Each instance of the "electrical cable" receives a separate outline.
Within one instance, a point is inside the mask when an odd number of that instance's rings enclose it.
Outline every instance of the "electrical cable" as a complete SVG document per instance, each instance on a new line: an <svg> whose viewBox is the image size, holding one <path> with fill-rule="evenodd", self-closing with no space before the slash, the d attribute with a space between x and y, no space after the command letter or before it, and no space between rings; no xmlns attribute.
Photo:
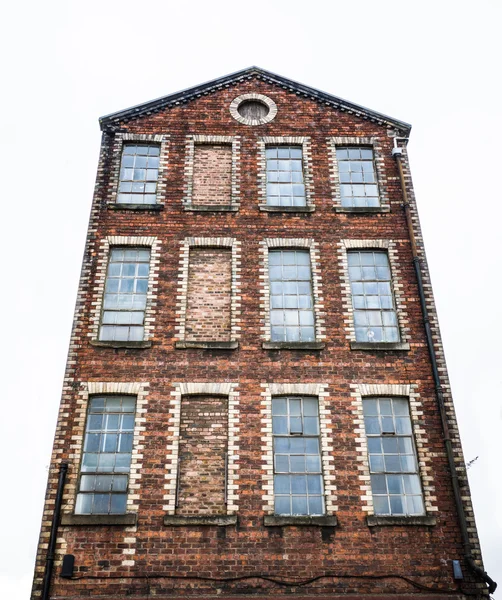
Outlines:
<svg viewBox="0 0 502 600"><path fill-rule="evenodd" d="M303 580L298 581L284 580L274 578L266 575L256 574L245 575L233 577L218 577L190 576L166 574L153 574L142 574L126 576L122 575L81 575L77 577L71 577L73 581L85 579L142 579L146 580L155 579L166 579L193 580L228 583L242 581L250 579L260 579L280 586L289 587L300 587L311 584L317 581L325 578L348 579L371 579L375 580L392 579L399 579L420 590L438 593L451 594L458 594L458 589L445 589L434 587L426 586L405 576L392 574L382 575L363 575L341 574L328 573Z"/></svg>

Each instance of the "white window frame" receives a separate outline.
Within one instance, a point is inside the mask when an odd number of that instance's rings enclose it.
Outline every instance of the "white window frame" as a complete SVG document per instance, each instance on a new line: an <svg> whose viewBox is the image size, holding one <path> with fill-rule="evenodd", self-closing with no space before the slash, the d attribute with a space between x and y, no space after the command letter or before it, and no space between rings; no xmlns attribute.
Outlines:
<svg viewBox="0 0 502 600"><path fill-rule="evenodd" d="M312 172L313 163L310 137L300 136L287 137L281 136L269 136L258 139L258 184L259 206L260 210L272 212L311 212L315 210L314 187ZM267 146L302 146L303 175L305 187L305 206L272 206L267 204L267 167L266 150Z"/></svg>
<svg viewBox="0 0 502 600"><path fill-rule="evenodd" d="M112 148L112 158L110 168L110 176L106 203L113 208L119 208L123 209L134 208L142 209L146 210L150 209L161 208L165 205L165 200L167 188L167 184L166 180L169 154L169 135L165 134L149 134L115 133ZM158 177L157 181L156 204L129 204L117 203L117 198L120 180L120 170L122 158L123 145L128 142L132 143L150 145L158 145L160 148Z"/></svg>
<svg viewBox="0 0 502 600"><path fill-rule="evenodd" d="M274 455L272 425L272 398L284 396L293 396L314 397L318 398L321 454L321 462L323 477L324 500L325 516L329 517L335 515L338 509L337 503L335 466L333 456L334 452L332 443L333 435L333 425L329 403L328 385L321 383L294 384L290 383L262 383L261 402L260 410L261 416L262 474L262 493L263 509L266 515L275 516L274 476Z"/></svg>
<svg viewBox="0 0 502 600"><path fill-rule="evenodd" d="M325 323L324 300L322 290L322 281L320 269L319 245L313 239L301 238L268 238L259 243L262 257L262 264L260 270L262 300L261 304L262 312L261 326L262 338L267 344L293 344L297 342L272 342L271 337L270 306L269 254L269 250L308 250L310 254L311 278L314 307L315 333L315 340L311 343L318 344L324 343L326 338Z"/></svg>
<svg viewBox="0 0 502 600"><path fill-rule="evenodd" d="M363 213L386 212L390 212L390 202L388 193L387 172L384 162L385 154L382 141L377 137L354 137L331 137L327 140L330 159L330 177L334 207L337 212L359 212ZM373 161L375 169L376 184L379 192L380 206L376 207L348 207L342 206L340 190L340 180L338 162L336 155L336 147L349 147L362 146L370 147L373 151Z"/></svg>
<svg viewBox="0 0 502 600"><path fill-rule="evenodd" d="M154 332L156 301L158 293L158 281L160 258L160 250L161 242L157 237L137 236L109 236L101 240L98 259L96 279L93 296L93 309L91 313L89 336L93 345L124 347L128 346L135 347L143 345L150 345ZM147 299L144 322L144 338L141 342L99 341L99 331L101 324L101 319L107 271L109 262L110 247L150 247L150 266L148 284Z"/></svg>
<svg viewBox="0 0 502 600"><path fill-rule="evenodd" d="M425 517L432 516L438 512L438 508L432 463L436 456L431 447L426 429L422 424L424 407L418 388L418 384L401 383L397 384L370 384L361 382L350 384L351 392L351 401L350 406L354 424L354 432L356 447L356 455L358 463L358 477L363 511L370 517L377 517L383 521L393 522L391 516L375 515L374 510L368 456L368 449L363 410L363 398L386 397L408 398L411 419L413 436L418 460L418 470L422 487L425 510Z"/></svg>
<svg viewBox="0 0 502 600"><path fill-rule="evenodd" d="M344 310L344 319L346 335L352 349L367 350L391 349L396 350L409 350L409 323L407 309L400 270L398 266L397 243L393 240L367 240L345 239L338 242L338 256L342 285L342 303ZM387 251L391 272L391 286L394 297L400 339L399 343L389 342L358 342L356 339L350 277L348 267L348 254L349 250Z"/></svg>

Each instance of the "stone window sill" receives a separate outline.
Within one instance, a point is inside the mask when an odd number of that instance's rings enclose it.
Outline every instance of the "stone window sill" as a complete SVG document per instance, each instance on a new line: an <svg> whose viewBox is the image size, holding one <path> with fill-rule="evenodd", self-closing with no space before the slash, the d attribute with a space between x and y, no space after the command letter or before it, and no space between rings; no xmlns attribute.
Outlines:
<svg viewBox="0 0 502 600"><path fill-rule="evenodd" d="M338 213L345 213L366 214L390 213L390 206L368 207L353 207L335 206L334 211Z"/></svg>
<svg viewBox="0 0 502 600"><path fill-rule="evenodd" d="M237 212L239 209L239 207L235 205L184 205L184 210L194 212Z"/></svg>
<svg viewBox="0 0 502 600"><path fill-rule="evenodd" d="M93 340L89 343L93 346L100 347L122 348L139 349L150 348L153 344L149 341L105 341Z"/></svg>
<svg viewBox="0 0 502 600"><path fill-rule="evenodd" d="M398 526L402 525L409 526L409 525L416 526L436 526L436 518L432 516L385 516L369 515L366 519L368 527L383 526Z"/></svg>
<svg viewBox="0 0 502 600"><path fill-rule="evenodd" d="M266 212L279 213L310 213L315 211L315 207L311 206L280 206L260 205L260 211Z"/></svg>
<svg viewBox="0 0 502 600"><path fill-rule="evenodd" d="M197 526L201 525L208 526L231 526L237 524L238 520L236 515L164 515L164 525L169 526L188 526L192 525Z"/></svg>
<svg viewBox="0 0 502 600"><path fill-rule="evenodd" d="M239 345L238 341L220 341L222 342L214 341L179 341L174 344L177 349L186 349L193 348L210 349L231 350L238 349Z"/></svg>
<svg viewBox="0 0 502 600"><path fill-rule="evenodd" d="M351 342L350 345L351 350L380 351L406 351L410 350L410 344L401 342L399 343L383 343L357 342Z"/></svg>
<svg viewBox="0 0 502 600"><path fill-rule="evenodd" d="M262 342L262 349L273 350L321 350L325 348L325 342Z"/></svg>
<svg viewBox="0 0 502 600"><path fill-rule="evenodd" d="M267 527L284 526L319 526L321 527L326 526L333 527L338 525L336 516L314 516L310 517L306 516L276 516L268 515L264 517L263 525Z"/></svg>
<svg viewBox="0 0 502 600"><path fill-rule="evenodd" d="M111 203L107 205L109 210L121 210L144 211L151 211L158 212L164 210L164 204L139 204L121 203L117 203L113 204Z"/></svg>
<svg viewBox="0 0 502 600"><path fill-rule="evenodd" d="M116 526L133 526L137 524L137 513L132 513L112 515L105 514L101 515L80 515L67 513L62 515L61 520L61 525L79 526L94 525L100 525L107 526L111 525Z"/></svg>

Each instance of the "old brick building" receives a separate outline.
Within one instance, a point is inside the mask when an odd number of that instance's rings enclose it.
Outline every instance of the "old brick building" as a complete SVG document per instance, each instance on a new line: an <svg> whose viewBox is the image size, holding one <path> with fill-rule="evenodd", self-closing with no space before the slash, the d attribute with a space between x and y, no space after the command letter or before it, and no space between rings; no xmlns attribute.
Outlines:
<svg viewBox="0 0 502 600"><path fill-rule="evenodd" d="M425 598L483 596L494 583L484 574L406 153L407 124L257 68L250 69L101 118L102 146L51 466L32 598L118 598L292 596Z"/></svg>

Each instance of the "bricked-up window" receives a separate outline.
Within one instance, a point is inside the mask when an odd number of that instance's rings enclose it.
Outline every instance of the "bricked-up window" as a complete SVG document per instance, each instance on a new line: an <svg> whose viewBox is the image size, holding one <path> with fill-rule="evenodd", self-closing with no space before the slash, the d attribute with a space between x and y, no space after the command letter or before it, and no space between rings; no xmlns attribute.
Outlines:
<svg viewBox="0 0 502 600"><path fill-rule="evenodd" d="M185 329L185 339L192 341L229 341L231 336L231 289L232 277L231 270L232 252L230 248L190 247L189 263L186 318Z"/></svg>
<svg viewBox="0 0 502 600"><path fill-rule="evenodd" d="M372 494L375 514L380 515L424 515L424 508L420 479L418 473L417 457L414 445L408 402L405 398L373 398L363 400L363 407L366 435L367 435Z"/></svg>
<svg viewBox="0 0 502 600"><path fill-rule="evenodd" d="M380 204L374 164L373 150L371 148L347 147L336 147L336 156L338 165L340 184L341 205L349 207L378 207Z"/></svg>
<svg viewBox="0 0 502 600"><path fill-rule="evenodd" d="M159 170L159 163L160 147L155 145L144 145L124 144L121 163L119 188L119 192L117 198L117 203L138 204L156 204L157 183Z"/></svg>
<svg viewBox="0 0 502 600"><path fill-rule="evenodd" d="M306 206L306 198L303 171L302 146L283 146L273 147L267 146L266 151L267 173L267 204L273 206Z"/></svg>
<svg viewBox="0 0 502 600"><path fill-rule="evenodd" d="M274 460L274 489L275 511L276 515L324 515L324 504L320 449L318 399L306 397L282 397L272 399L272 417Z"/></svg>
<svg viewBox="0 0 502 600"><path fill-rule="evenodd" d="M140 248L117 248L111 248L106 280L102 318L99 339L103 341L142 341L144 337L144 324L150 263L150 249Z"/></svg>
<svg viewBox="0 0 502 600"><path fill-rule="evenodd" d="M127 491L132 451L136 399L131 396L93 396L90 400L85 433L82 463L75 514L124 514L126 510Z"/></svg>
<svg viewBox="0 0 502 600"><path fill-rule="evenodd" d="M176 513L182 515L217 515L226 514L226 480L228 433L228 398L220 396L184 396L181 403L178 475L178 487L176 507Z"/></svg>
<svg viewBox="0 0 502 600"><path fill-rule="evenodd" d="M310 255L309 250L269 250L269 257L271 341L300 342L315 341L315 334Z"/></svg>
<svg viewBox="0 0 502 600"><path fill-rule="evenodd" d="M351 285L356 341L365 342L385 342L394 343L400 340L397 317L391 283L391 274L388 256L385 251L348 251L349 274Z"/></svg>
<svg viewBox="0 0 502 600"><path fill-rule="evenodd" d="M193 181L192 204L209 206L230 205L232 200L232 144L195 144L194 153L194 168Z"/></svg>

